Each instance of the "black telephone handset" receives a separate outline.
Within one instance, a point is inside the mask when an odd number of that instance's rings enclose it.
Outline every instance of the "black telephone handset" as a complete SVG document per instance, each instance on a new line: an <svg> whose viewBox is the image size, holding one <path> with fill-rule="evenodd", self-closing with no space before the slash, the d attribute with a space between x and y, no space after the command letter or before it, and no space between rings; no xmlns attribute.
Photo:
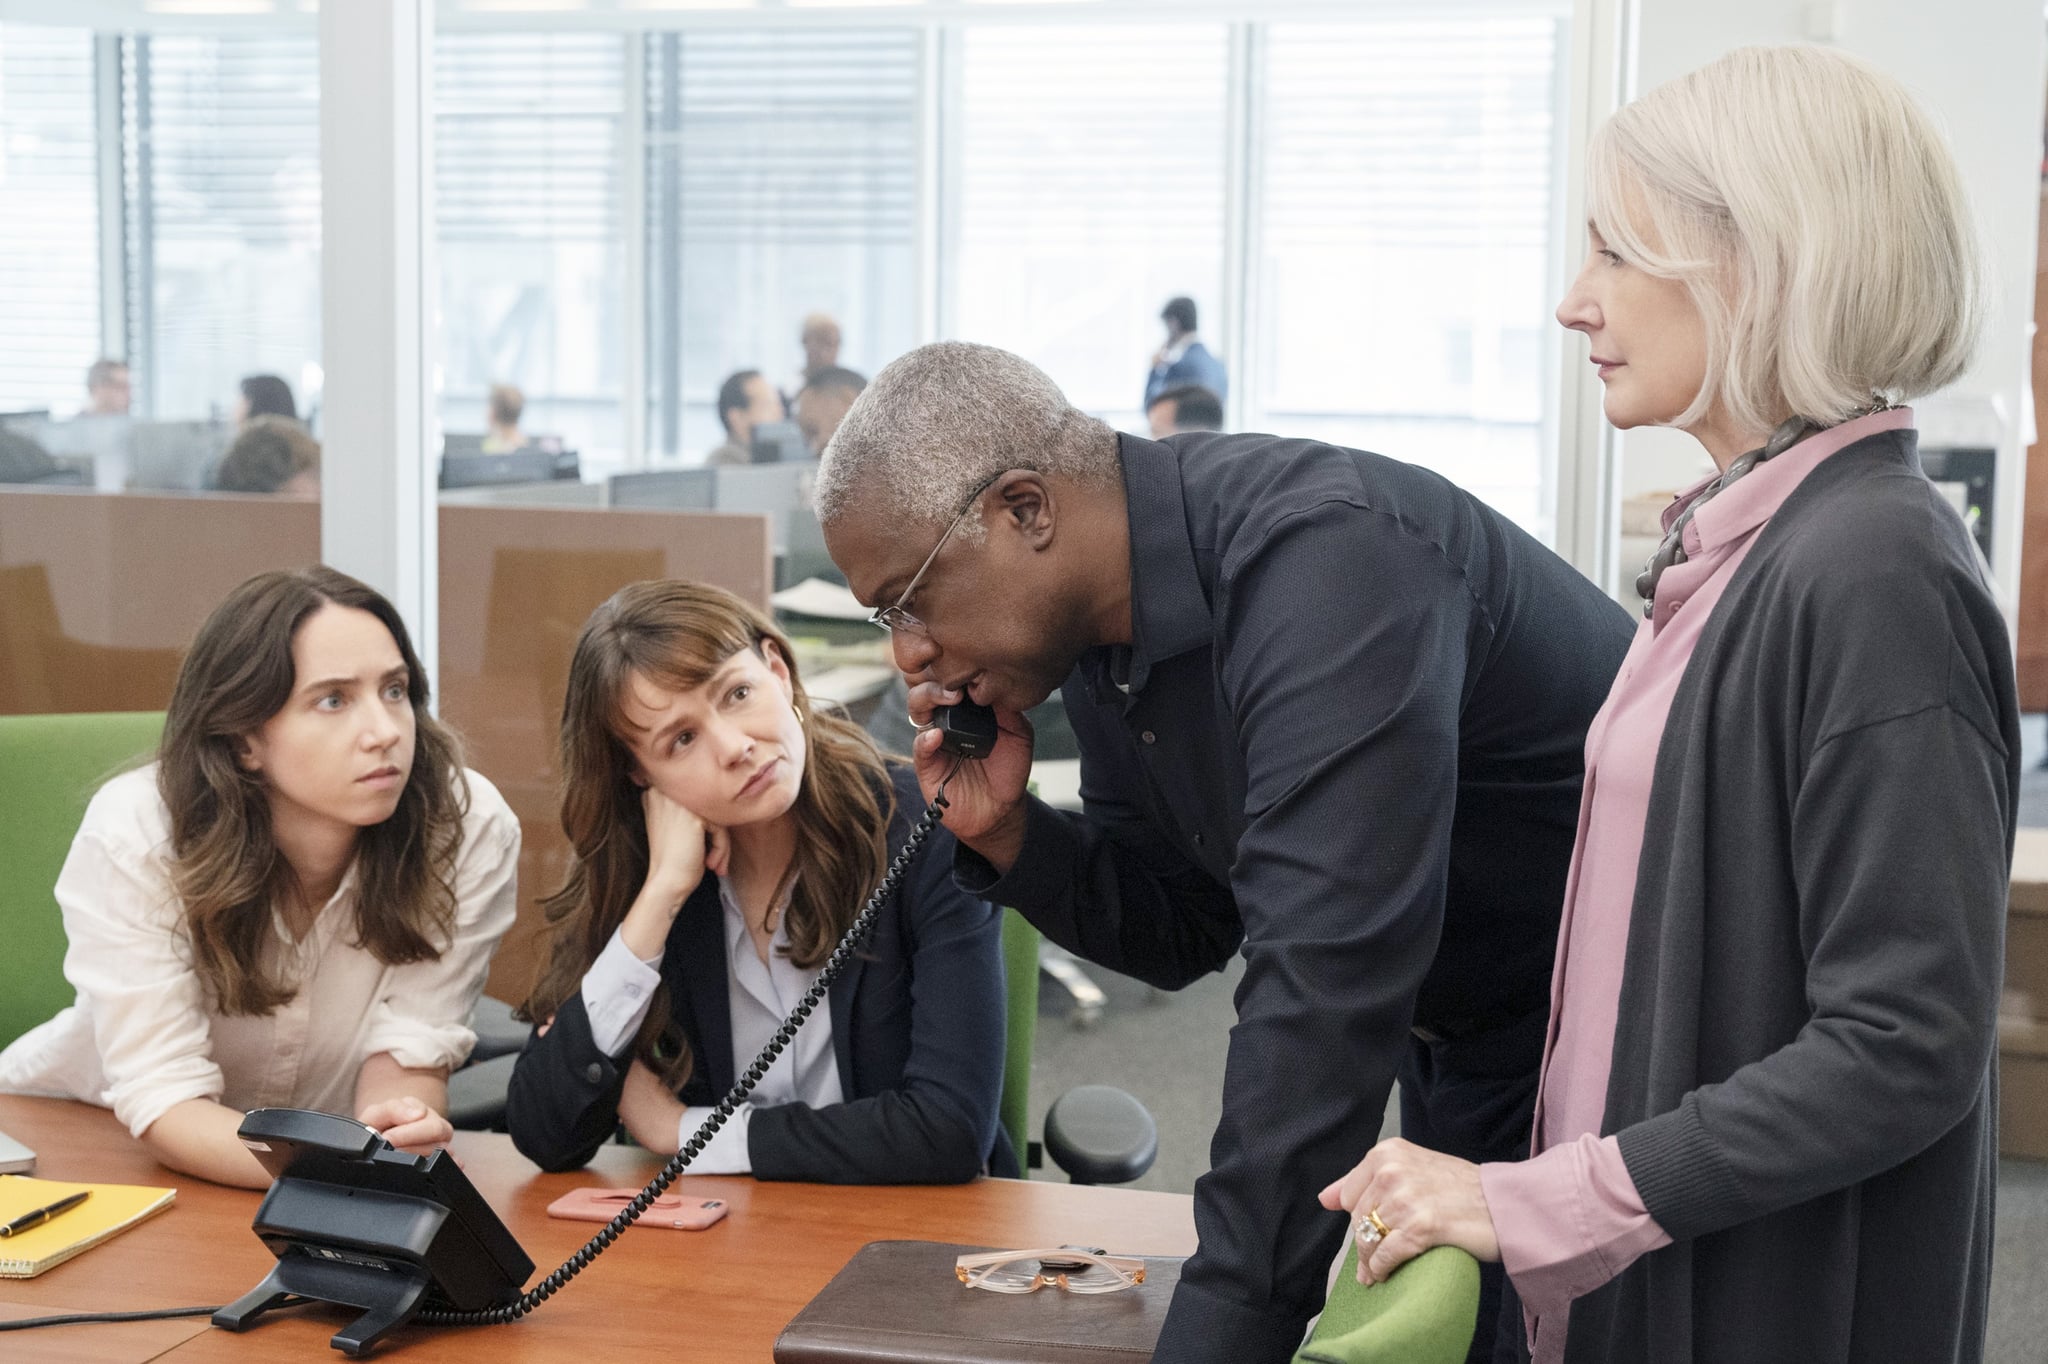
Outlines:
<svg viewBox="0 0 2048 1364"><path fill-rule="evenodd" d="M876 888L824 964L816 981L692 1138L621 1211L573 1256L529 1290L519 1291L534 1265L445 1150L421 1158L393 1149L372 1129L345 1117L288 1109L260 1109L246 1115L238 1134L277 1179L258 1210L255 1229L279 1260L262 1285L213 1315L214 1325L242 1331L270 1308L312 1299L363 1308L364 1315L330 1341L350 1356L367 1352L390 1330L410 1320L430 1325L483 1325L515 1322L548 1299L616 1240L679 1177L758 1084L855 953L947 806L943 780ZM992 709L967 703L933 712L946 750L962 761L992 752L999 734Z"/></svg>
<svg viewBox="0 0 2048 1364"><path fill-rule="evenodd" d="M983 759L992 751L1001 736L993 709L964 699L960 704L935 708L932 713L932 723L941 734L940 750L964 759Z"/></svg>

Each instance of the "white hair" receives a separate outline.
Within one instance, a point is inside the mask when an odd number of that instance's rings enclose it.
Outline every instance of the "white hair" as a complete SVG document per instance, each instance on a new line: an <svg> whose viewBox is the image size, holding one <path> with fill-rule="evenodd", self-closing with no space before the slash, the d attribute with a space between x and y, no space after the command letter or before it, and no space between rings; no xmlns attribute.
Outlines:
<svg viewBox="0 0 2048 1364"><path fill-rule="evenodd" d="M1617 112L1594 134L1588 161L1588 215L1599 235L1647 273L1684 282L1706 325L1707 369L1701 392L1672 425L1691 426L1719 404L1738 429L1764 432L1788 414L1832 426L1877 400L1895 404L1952 383L1970 363L1982 315L1978 256L1968 206L1953 160L1932 124L1898 81L1836 51L1792 46L1744 48L1656 89Z"/></svg>
<svg viewBox="0 0 2048 1364"><path fill-rule="evenodd" d="M820 521L832 522L861 497L878 497L889 514L911 525L936 524L959 516L977 489L1009 469L1024 469L1097 481L1121 478L1114 432L1104 423L1074 408L1045 373L1014 354L989 346L947 340L916 348L884 367L851 408L822 455L813 497ZM980 533L978 519L960 531L971 537Z"/></svg>

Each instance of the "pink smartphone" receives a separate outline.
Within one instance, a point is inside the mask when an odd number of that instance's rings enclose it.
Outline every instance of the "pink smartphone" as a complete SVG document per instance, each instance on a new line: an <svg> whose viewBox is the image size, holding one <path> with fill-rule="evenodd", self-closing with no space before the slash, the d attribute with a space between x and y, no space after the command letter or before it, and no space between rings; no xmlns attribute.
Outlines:
<svg viewBox="0 0 2048 1364"><path fill-rule="evenodd" d="M665 1229L703 1230L726 1217L728 1205L721 1199L688 1198L669 1192L656 1199L632 1225ZM641 1189L582 1188L573 1191L552 1202L546 1209L548 1216L564 1219L608 1223L641 1193Z"/></svg>

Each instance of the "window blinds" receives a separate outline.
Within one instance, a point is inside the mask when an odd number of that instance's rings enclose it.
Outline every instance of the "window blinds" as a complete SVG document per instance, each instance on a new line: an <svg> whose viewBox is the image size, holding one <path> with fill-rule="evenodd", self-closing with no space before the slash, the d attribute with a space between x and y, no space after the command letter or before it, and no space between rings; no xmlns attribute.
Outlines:
<svg viewBox="0 0 2048 1364"><path fill-rule="evenodd" d="M85 371L101 349L93 41L89 30L0 23L0 320L0 411L50 408L62 413L85 400Z"/></svg>

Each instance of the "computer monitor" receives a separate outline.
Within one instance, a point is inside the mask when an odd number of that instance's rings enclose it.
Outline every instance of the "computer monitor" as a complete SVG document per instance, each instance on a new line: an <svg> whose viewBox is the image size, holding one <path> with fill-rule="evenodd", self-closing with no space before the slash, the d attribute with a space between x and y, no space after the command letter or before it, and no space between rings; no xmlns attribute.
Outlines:
<svg viewBox="0 0 2048 1364"><path fill-rule="evenodd" d="M556 476L556 455L532 446L512 451L487 454L444 455L441 466L439 486L444 489L506 484L552 481Z"/></svg>
<svg viewBox="0 0 2048 1364"><path fill-rule="evenodd" d="M714 510L719 469L708 467L688 467L619 474L609 479L609 506L626 508L659 508L697 510Z"/></svg>
<svg viewBox="0 0 2048 1364"><path fill-rule="evenodd" d="M210 487L214 469L232 441L232 433L226 424L205 420L184 421L137 421L128 424L127 441L128 468L126 486L137 489L195 491ZM66 448L52 453L87 453ZM63 423L66 428L78 426L79 422Z"/></svg>
<svg viewBox="0 0 2048 1364"><path fill-rule="evenodd" d="M568 448L561 437L549 435L529 437L526 444L513 451L485 451L487 436L480 433L445 433L443 437L443 472L441 486L445 488L516 482L580 479L580 456L576 450ZM535 458L503 466L519 472L517 477L488 476L493 466L470 461L508 456L546 456L545 465ZM450 482L449 469L459 461L456 474L467 481Z"/></svg>
<svg viewBox="0 0 2048 1364"><path fill-rule="evenodd" d="M758 424L751 433L749 459L752 464L766 464L807 461L811 459L809 448L798 426L790 421Z"/></svg>

